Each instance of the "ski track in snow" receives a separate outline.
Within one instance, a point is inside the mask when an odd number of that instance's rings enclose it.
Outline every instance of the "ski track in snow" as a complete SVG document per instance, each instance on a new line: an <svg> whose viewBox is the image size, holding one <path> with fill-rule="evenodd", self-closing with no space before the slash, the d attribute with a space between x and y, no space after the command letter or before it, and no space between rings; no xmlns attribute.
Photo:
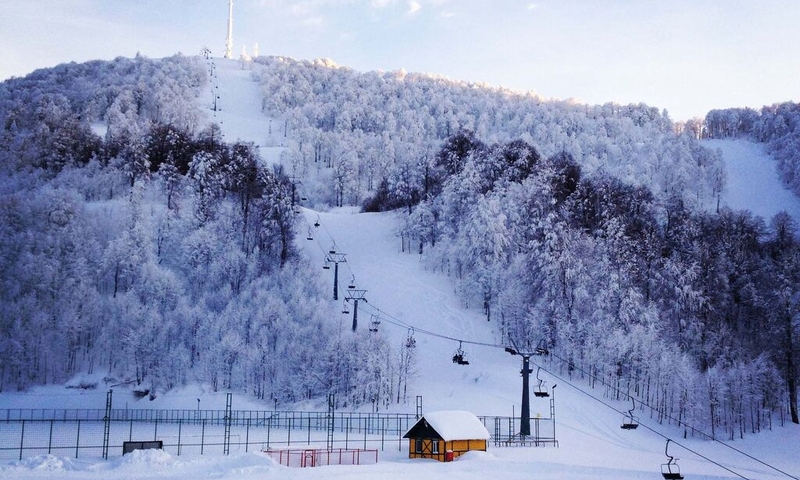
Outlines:
<svg viewBox="0 0 800 480"><path fill-rule="evenodd" d="M94 458L74 459L47 455L0 464L0 479L216 479L341 479L398 480L407 478L481 480L502 475L503 480L556 480L647 479L660 478L659 467L664 461L664 438L644 428L626 432L618 428L629 403L609 401L619 411L613 411L590 399L582 391L601 398L602 389L591 390L579 381L572 383L541 373L548 387L559 384L555 390L558 448L490 448L488 453L471 453L452 463L407 459L405 451L389 448L380 452L380 462L375 465L291 469L277 465L260 453L179 457L156 451L142 451L105 461ZM367 304L359 309L359 329L367 329L374 305L401 323L415 327L418 378L412 380L409 404L392 406L393 411L414 412L414 395L422 395L424 410L463 409L482 415L510 415L518 410L521 394L520 359L495 348L463 344L470 366L458 366L450 360L459 343L423 333L422 329L449 337L496 344L495 322L486 322L479 304L466 309L455 295L453 283L442 274L425 270L418 252L401 252L397 228L397 214L358 214L353 207L324 212L303 209L296 239L303 253L316 265L327 292L333 292L333 270L322 270L325 253L335 241L337 251L347 253L347 263L339 264L342 292L354 275L357 288L366 290ZM259 87L239 62L216 59L221 111L209 113L209 121L219 121L227 141L242 140L258 144L265 161L279 162L283 138L273 118L273 134L268 133L270 119L261 113ZM800 427L792 425L733 442L734 446L796 475L800 475ZM648 411L635 411L643 425L665 434L750 478L771 479L786 478L717 444L693 438L681 439L682 431L650 420ZM101 408L106 392L67 393L55 387L40 387L31 395L0 395L0 408L18 408L49 405ZM195 408L195 398L202 398L203 408L224 408L224 395L204 393L201 386L188 386L132 408ZM737 179L741 169L730 168L734 158L764 159L753 153L757 148L736 143L729 148L724 143L708 145L721 148L729 167L729 188L724 200L733 208L751 205ZM680 448L671 447L670 453L680 457L681 470L688 480L739 478ZM379 329L397 349L409 335L409 328L382 321ZM549 401L531 396L531 415L549 416ZM266 409L270 408L237 393L233 408ZM777 206L797 213L797 198L768 201L770 213ZM344 334L350 333L351 315L343 315L338 319ZM305 240L309 229L316 240ZM322 226L312 227L318 217Z"/></svg>

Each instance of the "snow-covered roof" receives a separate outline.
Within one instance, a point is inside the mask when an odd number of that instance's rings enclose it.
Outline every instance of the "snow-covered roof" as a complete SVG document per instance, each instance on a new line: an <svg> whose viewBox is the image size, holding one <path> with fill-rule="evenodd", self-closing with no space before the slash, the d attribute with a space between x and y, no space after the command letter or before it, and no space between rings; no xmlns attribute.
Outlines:
<svg viewBox="0 0 800 480"><path fill-rule="evenodd" d="M425 413L415 426L422 422L426 422L432 429L436 431L443 440L447 441L468 439L473 440L483 439L487 441L490 437L489 432L478 418L472 412L457 410L450 410ZM413 426L409 432L415 428Z"/></svg>

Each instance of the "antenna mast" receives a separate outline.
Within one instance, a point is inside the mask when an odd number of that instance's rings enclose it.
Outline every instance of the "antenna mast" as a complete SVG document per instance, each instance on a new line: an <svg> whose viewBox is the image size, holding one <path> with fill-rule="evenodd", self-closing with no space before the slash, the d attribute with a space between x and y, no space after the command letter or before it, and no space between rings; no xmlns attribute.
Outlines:
<svg viewBox="0 0 800 480"><path fill-rule="evenodd" d="M229 8L227 37L226 42L226 46L224 58L228 59L232 59L233 39L233 0L229 0Z"/></svg>

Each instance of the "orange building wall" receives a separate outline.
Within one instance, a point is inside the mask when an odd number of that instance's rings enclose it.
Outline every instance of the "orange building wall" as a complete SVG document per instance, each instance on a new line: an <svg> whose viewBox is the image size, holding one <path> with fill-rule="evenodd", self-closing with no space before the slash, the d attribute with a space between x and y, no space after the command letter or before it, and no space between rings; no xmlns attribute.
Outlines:
<svg viewBox="0 0 800 480"><path fill-rule="evenodd" d="M452 451L452 460L456 459L461 455L469 451L486 451L487 447L487 440L457 440L449 442L436 439L423 439L422 450L421 454L416 452L416 439L412 438L409 441L409 458L429 458L444 462L447 457L446 452ZM434 441L438 444L438 453L433 453Z"/></svg>

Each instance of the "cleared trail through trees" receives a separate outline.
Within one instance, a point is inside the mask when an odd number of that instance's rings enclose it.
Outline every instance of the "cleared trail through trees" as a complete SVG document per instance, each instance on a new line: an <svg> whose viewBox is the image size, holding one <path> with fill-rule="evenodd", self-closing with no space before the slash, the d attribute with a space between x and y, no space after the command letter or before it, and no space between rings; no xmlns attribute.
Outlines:
<svg viewBox="0 0 800 480"><path fill-rule="evenodd" d="M371 314L377 313L376 308L404 323L450 337L493 344L497 342L496 323L487 323L478 304L471 309L464 309L456 297L452 283L445 276L423 269L419 253L402 252L395 214L356 214L356 209L340 209L332 212L303 211L308 224L313 225L318 215L322 226L312 232L324 248L330 247L329 234L336 243L337 251L347 254L347 263L339 265L340 286L345 287L353 274L358 289L366 289L367 305L359 304L359 328L366 328ZM458 347L457 342L416 332L417 349L415 391L423 395L425 410L459 408L499 415L509 414L518 400L518 361L496 349L464 344L468 359L476 359L468 366L454 365L450 359ZM321 270L325 258L316 243L303 240L304 249L314 265L318 265L328 288L332 288L333 270ZM408 336L409 329L384 321L378 329L398 349ZM446 385L458 381L459 388L442 388L442 377L447 377ZM349 328L352 315L342 315L342 328ZM503 398L504 410L495 411L498 397ZM462 386L471 393L456 394ZM486 396L492 397L493 401L487 401ZM301 234L306 235L304 225Z"/></svg>
<svg viewBox="0 0 800 480"><path fill-rule="evenodd" d="M763 217L768 224L771 218L780 210L786 210L796 221L800 221L800 199L784 186L779 177L775 160L768 155L764 145L745 140L724 139L726 140L707 140L703 142L704 146L721 151L726 169L726 186L722 195L722 205L737 210L747 209L759 216Z"/></svg>
<svg viewBox="0 0 800 480"><path fill-rule="evenodd" d="M219 125L226 142L231 143L238 141L255 143L263 159L269 163L277 163L287 140L284 121L268 117L261 109L261 90L257 82L253 80L250 68L239 61L215 58L213 68L214 76L209 76L209 88L218 95L215 112L213 102L206 102L204 111L208 112L209 120ZM200 96L201 101L210 97L204 93Z"/></svg>

